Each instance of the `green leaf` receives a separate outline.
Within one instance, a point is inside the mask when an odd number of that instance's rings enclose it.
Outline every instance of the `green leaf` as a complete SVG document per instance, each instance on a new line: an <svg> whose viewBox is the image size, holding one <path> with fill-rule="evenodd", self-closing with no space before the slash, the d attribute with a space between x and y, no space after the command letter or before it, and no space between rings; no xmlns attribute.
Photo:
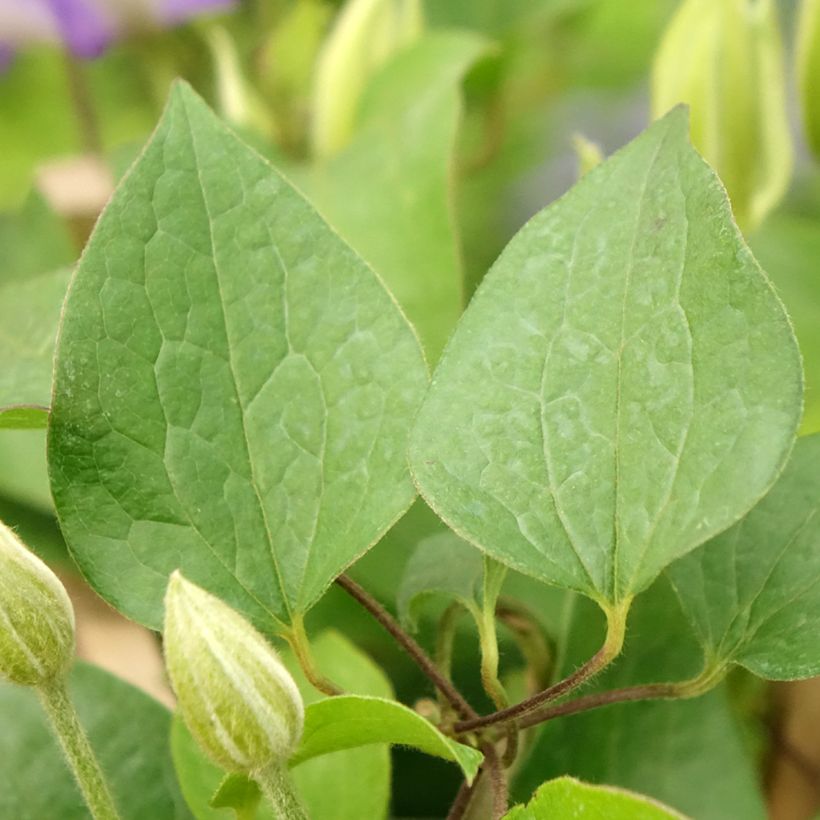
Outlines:
<svg viewBox="0 0 820 820"><path fill-rule="evenodd" d="M343 152L317 167L308 179L309 190L320 210L360 254L381 273L418 330L429 358L436 361L463 308L462 268L453 213L453 158L461 108L459 85L463 75L487 48L487 42L474 34L441 32L427 35L393 59L370 83L364 98L356 135Z"/></svg>
<svg viewBox="0 0 820 820"><path fill-rule="evenodd" d="M783 307L732 223L726 197L717 178L688 144L686 111L677 109L583 178L567 195L535 217L512 241L481 285L449 344L418 417L410 447L411 467L422 495L451 528L501 562L544 581L578 590L610 609L647 587L665 566L739 519L770 487L790 450L799 418L802 388L799 352Z"/></svg>
<svg viewBox="0 0 820 820"><path fill-rule="evenodd" d="M395 701L379 698L350 695L343 695L322 700L306 708L304 731L302 742L292 761L292 766L330 752L376 743L385 743L408 746L458 764L469 781L474 777L482 759L481 753L472 748L456 742L443 735L434 725L409 708Z"/></svg>
<svg viewBox="0 0 820 820"><path fill-rule="evenodd" d="M187 86L178 85L151 141L99 220L68 295L57 356L48 448L52 488L65 535L83 572L102 595L133 619L157 627L168 574L175 568L269 630L272 618L287 622L309 609L336 576L373 544L411 504L415 494L404 460L408 431L427 381L423 357L410 327L372 270L344 244L295 189L225 128Z"/></svg>
<svg viewBox="0 0 820 820"><path fill-rule="evenodd" d="M77 256L67 228L61 220L49 207L39 194L31 192L18 212L0 215L0 245L3 249L3 260L0 269L0 285L21 281L72 264Z"/></svg>
<svg viewBox="0 0 820 820"><path fill-rule="evenodd" d="M364 817L376 819L386 817L390 792L390 759L388 746L369 746L343 750L307 761L293 771L292 776L313 818L332 817L336 820L357 820ZM175 718L172 732L172 752L180 783L187 802L198 820L228 820L228 812L218 810L216 796L224 797L223 788L228 780L225 773L213 764L199 749L181 719ZM328 629L311 642L314 657L323 672L349 691L389 698L393 695L391 684L373 661L339 633ZM294 677L306 703L314 703L324 698L307 681L292 653L284 652L281 657ZM263 801L256 820L274 820L271 809ZM228 785L238 785L232 778Z"/></svg>
<svg viewBox="0 0 820 820"><path fill-rule="evenodd" d="M808 213L776 212L755 235L752 242L753 251L765 270L771 271L772 281L792 320L803 358L806 382L804 414L800 433L820 432L820 289L818 289L816 260L820 254L820 232L817 227L820 216L820 203L815 202Z"/></svg>
<svg viewBox="0 0 820 820"><path fill-rule="evenodd" d="M52 369L55 342L61 309L70 277L70 271L63 270L18 281L12 281L0 287L0 428L42 428L46 426L48 410L51 401Z"/></svg>
<svg viewBox="0 0 820 820"><path fill-rule="evenodd" d="M548 722L542 727L530 754L514 782L513 794L524 801L545 778L569 774L587 781L607 783L646 794L699 820L724 820L733 816L750 820L764 820L766 813L755 765L742 740L738 723L728 702L726 685L700 697L681 701L649 701L618 704ZM667 580L663 577L635 601L623 655L583 693L600 692L639 684L685 680L699 673L703 656ZM578 597L565 644L566 656L556 675L565 676L590 656L600 645L601 613L593 603Z"/></svg>
<svg viewBox="0 0 820 820"><path fill-rule="evenodd" d="M644 796L613 787L586 784L569 777L562 777L546 783L540 787L531 801L525 806L517 806L505 815L505 820L555 820L562 818L582 817L586 820L676 820L684 820L682 815Z"/></svg>
<svg viewBox="0 0 820 820"><path fill-rule="evenodd" d="M768 679L793 679L820 675L820 647L817 640L820 624L820 433L799 439L787 467L770 492L741 521L668 569L668 574L703 647L708 664L718 666L735 662Z"/></svg>
<svg viewBox="0 0 820 820"><path fill-rule="evenodd" d="M78 663L71 675L70 690L81 719L108 780L124 820L141 820L148 817L182 820L191 816L185 806L175 780L168 744L171 716L167 709L147 695L96 667ZM17 820L37 820L54 817L63 820L86 820L88 812L57 744L50 732L34 690L0 683L0 722L4 726L0 738L0 815Z"/></svg>
<svg viewBox="0 0 820 820"><path fill-rule="evenodd" d="M42 512L53 512L53 505L49 488L46 460L46 431L42 429L18 429L0 429L0 493L8 498L25 504Z"/></svg>
<svg viewBox="0 0 820 820"><path fill-rule="evenodd" d="M471 545L451 532L442 532L421 540L407 563L397 594L397 609L401 621L414 631L418 629L418 618L425 599L434 596L447 596L459 602L476 617L480 618L480 604L484 567L483 555Z"/></svg>
<svg viewBox="0 0 820 820"><path fill-rule="evenodd" d="M261 791L257 783L245 774L234 773L227 775L220 785L216 793L210 801L210 805L215 808L228 808L233 809L238 820L255 820L262 796Z"/></svg>

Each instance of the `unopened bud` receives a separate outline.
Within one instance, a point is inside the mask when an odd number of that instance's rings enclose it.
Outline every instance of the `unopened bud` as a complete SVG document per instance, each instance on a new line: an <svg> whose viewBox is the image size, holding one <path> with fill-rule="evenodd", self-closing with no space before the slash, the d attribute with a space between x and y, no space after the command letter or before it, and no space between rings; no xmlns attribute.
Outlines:
<svg viewBox="0 0 820 820"><path fill-rule="evenodd" d="M75 646L73 609L65 589L53 572L38 558L27 549L12 530L0 521L0 677L17 684L36 686L61 678L65 675L73 659Z"/></svg>
<svg viewBox="0 0 820 820"><path fill-rule="evenodd" d="M304 718L303 702L295 683L275 651L247 620L220 600L184 578L177 570L171 576L165 599L165 628L164 635L166 664L182 715L189 729L200 745L217 764L229 771L255 772L286 760L293 754L300 740Z"/></svg>
<svg viewBox="0 0 820 820"><path fill-rule="evenodd" d="M784 195L792 172L793 152L788 118L785 69L775 0L684 0L667 28L654 62L652 81L652 105L655 118L662 115L679 102L689 104L692 143L717 172L727 189L738 225L745 230L754 230Z"/></svg>

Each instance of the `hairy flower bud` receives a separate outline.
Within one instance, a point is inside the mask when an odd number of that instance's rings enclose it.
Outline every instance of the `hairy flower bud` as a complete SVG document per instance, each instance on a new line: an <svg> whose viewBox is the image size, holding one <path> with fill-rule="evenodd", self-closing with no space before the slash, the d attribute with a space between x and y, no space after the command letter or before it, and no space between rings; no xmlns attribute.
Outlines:
<svg viewBox="0 0 820 820"><path fill-rule="evenodd" d="M229 771L255 772L274 764L286 761L294 752L301 737L304 715L303 702L295 683L272 647L242 616L217 598L184 578L177 570L171 576L165 600L165 649L166 663L183 718L200 745L217 764Z"/></svg>
<svg viewBox="0 0 820 820"><path fill-rule="evenodd" d="M74 613L65 588L51 570L25 547L13 531L0 521L0 677L17 684L37 686L63 677L71 664L74 654Z"/></svg>

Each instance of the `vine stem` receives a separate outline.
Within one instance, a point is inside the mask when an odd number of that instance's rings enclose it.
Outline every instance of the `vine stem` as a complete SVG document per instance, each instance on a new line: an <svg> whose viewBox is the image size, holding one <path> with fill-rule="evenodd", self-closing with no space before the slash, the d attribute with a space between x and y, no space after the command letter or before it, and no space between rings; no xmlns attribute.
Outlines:
<svg viewBox="0 0 820 820"><path fill-rule="evenodd" d="M688 681L673 683L658 683L639 685L586 695L564 703L553 705L529 714L518 721L520 728L524 729L557 718L592 710L613 704L646 700L673 699L689 699L705 693L720 683L725 676L727 669L723 666L709 668L696 677Z"/></svg>
<svg viewBox="0 0 820 820"><path fill-rule="evenodd" d="M85 151L95 154L102 153L102 140L99 122L84 68L81 62L66 49L64 57L65 74L68 86L70 98L77 123L82 146Z"/></svg>
<svg viewBox="0 0 820 820"><path fill-rule="evenodd" d="M295 790L286 765L278 762L254 774L254 778L273 809L278 820L308 820L308 816Z"/></svg>
<svg viewBox="0 0 820 820"><path fill-rule="evenodd" d="M569 693L604 669L612 660L620 654L624 641L627 615L631 602L630 598L624 600L618 605L606 610L607 620L607 634L603 645L589 660L564 679L519 703L486 716L464 720L455 725L455 732L461 734L494 725L516 721L545 704L555 700Z"/></svg>
<svg viewBox="0 0 820 820"><path fill-rule="evenodd" d="M92 817L96 820L119 820L119 815L101 769L88 740L69 695L64 680L56 680L37 687L38 695L56 736L79 786Z"/></svg>
<svg viewBox="0 0 820 820"><path fill-rule="evenodd" d="M402 647L421 670L442 694L459 715L467 720L477 720L478 715L449 679L443 675L421 646L405 631L391 614L374 598L349 576L343 574L336 579L336 583L367 610Z"/></svg>
<svg viewBox="0 0 820 820"><path fill-rule="evenodd" d="M485 756L485 766L489 776L493 794L492 813L493 820L500 820L507 811L509 800L508 786L504 769L493 745L487 742L481 748Z"/></svg>

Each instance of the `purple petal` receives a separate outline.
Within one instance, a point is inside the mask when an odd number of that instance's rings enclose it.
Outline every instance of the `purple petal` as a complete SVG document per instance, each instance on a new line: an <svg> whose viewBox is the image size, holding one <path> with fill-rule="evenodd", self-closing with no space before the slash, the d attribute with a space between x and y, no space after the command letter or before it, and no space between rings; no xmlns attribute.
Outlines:
<svg viewBox="0 0 820 820"><path fill-rule="evenodd" d="M90 0L49 0L49 4L58 26L61 36L68 47L77 57L92 58L100 55L115 37L115 28L111 21L100 8L100 4L96 4Z"/></svg>
<svg viewBox="0 0 820 820"><path fill-rule="evenodd" d="M197 15L226 9L233 5L233 0L163 0L161 13L163 22L167 24L178 23Z"/></svg>

